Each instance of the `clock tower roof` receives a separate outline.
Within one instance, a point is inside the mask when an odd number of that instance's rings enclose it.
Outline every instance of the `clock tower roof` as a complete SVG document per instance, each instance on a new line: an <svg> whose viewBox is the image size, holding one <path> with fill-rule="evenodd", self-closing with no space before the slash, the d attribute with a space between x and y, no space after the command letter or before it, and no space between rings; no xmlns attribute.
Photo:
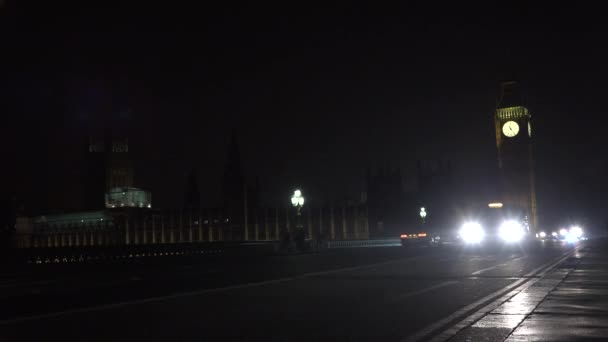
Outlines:
<svg viewBox="0 0 608 342"><path fill-rule="evenodd" d="M518 82L514 81L507 81L501 83L501 94L498 103L497 108L506 108L510 107L523 106L523 99L520 88Z"/></svg>

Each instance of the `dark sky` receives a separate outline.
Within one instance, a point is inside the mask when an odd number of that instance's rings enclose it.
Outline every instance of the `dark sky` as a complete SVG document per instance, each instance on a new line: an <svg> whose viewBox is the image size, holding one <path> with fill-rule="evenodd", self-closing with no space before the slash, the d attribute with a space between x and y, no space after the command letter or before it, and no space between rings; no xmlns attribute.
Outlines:
<svg viewBox="0 0 608 342"><path fill-rule="evenodd" d="M606 85L608 46L605 26L594 8L532 8L508 2L482 7L442 7L439 3L388 8L345 5L314 7L306 2L287 7L229 4L222 7L172 8L168 1L163 8L138 7L96 8L22 7L6 0L2 12L2 94L4 102L2 136L6 155L2 188L30 194L65 189L66 194L73 190L81 157L83 133L91 122L126 113L133 119L129 145L136 162L136 185L152 190L155 206L171 206L181 202L188 170L197 167L204 204L212 205L217 199L231 131L236 130L248 177L259 176L266 202L274 204L288 197L294 183L303 186L311 200L360 196L366 166L399 165L410 174L418 158L450 159L458 166L458 181L472 190L489 185L496 158L493 124L499 81L514 77L522 83L535 128L539 205L547 225L569 220L606 223L607 161L605 146Z"/></svg>

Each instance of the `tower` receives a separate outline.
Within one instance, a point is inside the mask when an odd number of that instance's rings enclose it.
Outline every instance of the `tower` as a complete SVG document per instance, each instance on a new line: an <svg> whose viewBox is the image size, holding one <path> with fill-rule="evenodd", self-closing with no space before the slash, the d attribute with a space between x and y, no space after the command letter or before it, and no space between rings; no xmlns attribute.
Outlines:
<svg viewBox="0 0 608 342"><path fill-rule="evenodd" d="M121 187L133 187L133 169L129 154L128 138L120 136L114 137L109 141L105 142L110 145L106 147L106 191Z"/></svg>
<svg viewBox="0 0 608 342"><path fill-rule="evenodd" d="M123 136L118 136L107 133L100 137L89 136L89 140L87 146L85 163L86 163L85 199L84 210L98 210L108 206L105 200L105 195L110 192L114 192L119 188L133 188L133 169L129 154L128 138Z"/></svg>
<svg viewBox="0 0 608 342"><path fill-rule="evenodd" d="M196 174L197 174L195 169L192 169L189 173L187 179L185 192L184 203L184 209L196 210L200 208L201 201L199 188Z"/></svg>
<svg viewBox="0 0 608 342"><path fill-rule="evenodd" d="M230 227L229 236L234 239L239 240L249 240L248 227L248 219L247 189L241 167L240 153L234 132L232 135L229 149L224 171L221 188L222 200L222 206L225 211Z"/></svg>
<svg viewBox="0 0 608 342"><path fill-rule="evenodd" d="M235 133L231 138L230 145L225 166L221 187L222 195L222 205L225 207L242 207L245 185L243 174L242 174L240 153Z"/></svg>
<svg viewBox="0 0 608 342"><path fill-rule="evenodd" d="M500 182L503 202L507 208L521 211L526 217L532 230L536 230L538 226L535 185L534 163L531 115L527 108L523 105L523 101L518 83L511 81L501 83L501 93L495 113L495 128Z"/></svg>
<svg viewBox="0 0 608 342"><path fill-rule="evenodd" d="M404 202L403 180L400 167L391 167L387 164L385 168L379 168L374 171L370 167L366 171L366 192L368 212L368 223L371 228L371 235L382 236L385 234L398 234L399 230L403 227L405 209L407 206Z"/></svg>
<svg viewBox="0 0 608 342"><path fill-rule="evenodd" d="M84 189L85 195L84 210L99 210L109 206L105 196L110 192L125 192L117 189L133 188L134 184L133 165L130 154L129 141L129 136L131 121L127 110L118 110L107 115L103 113L88 119L87 138L85 157L86 168Z"/></svg>

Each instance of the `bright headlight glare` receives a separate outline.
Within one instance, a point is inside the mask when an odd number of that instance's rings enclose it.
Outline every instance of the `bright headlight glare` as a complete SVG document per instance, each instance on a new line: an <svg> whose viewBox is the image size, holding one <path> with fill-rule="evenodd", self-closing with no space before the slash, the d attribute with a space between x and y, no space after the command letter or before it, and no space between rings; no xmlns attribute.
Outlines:
<svg viewBox="0 0 608 342"><path fill-rule="evenodd" d="M574 233L570 232L565 236L565 240L568 242L572 243L578 241L578 238Z"/></svg>
<svg viewBox="0 0 608 342"><path fill-rule="evenodd" d="M539 233L539 235L541 238L545 238L546 237L546 233L542 231Z"/></svg>
<svg viewBox="0 0 608 342"><path fill-rule="evenodd" d="M461 227L459 235L466 243L478 243L482 241L485 235L484 231L480 224L475 222L467 222Z"/></svg>
<svg viewBox="0 0 608 342"><path fill-rule="evenodd" d="M583 232L581 228L577 226L575 226L571 228L569 233L574 235L574 236L578 238L582 236L583 234Z"/></svg>
<svg viewBox="0 0 608 342"><path fill-rule="evenodd" d="M523 238L524 234L524 230L521 224L515 221L506 221L499 227L499 235L504 241L509 242L515 242L519 241Z"/></svg>
<svg viewBox="0 0 608 342"><path fill-rule="evenodd" d="M565 235L569 232L564 228L563 228L559 230L559 234L562 236L567 236Z"/></svg>

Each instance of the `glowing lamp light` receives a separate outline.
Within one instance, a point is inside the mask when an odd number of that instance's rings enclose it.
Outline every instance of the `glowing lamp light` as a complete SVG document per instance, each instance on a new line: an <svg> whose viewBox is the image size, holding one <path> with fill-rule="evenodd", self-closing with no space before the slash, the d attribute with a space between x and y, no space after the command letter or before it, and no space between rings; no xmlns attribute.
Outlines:
<svg viewBox="0 0 608 342"><path fill-rule="evenodd" d="M543 231L542 230L539 234L540 238L545 238L547 234Z"/></svg>
<svg viewBox="0 0 608 342"><path fill-rule="evenodd" d="M474 243L479 243L484 239L485 233L482 227L479 223L473 222L466 222L461 228L459 234L463 241L467 243L476 244Z"/></svg>
<svg viewBox="0 0 608 342"><path fill-rule="evenodd" d="M494 203L489 203L488 206L490 208L496 209L497 208L502 208L503 206L503 204L498 202Z"/></svg>
<svg viewBox="0 0 608 342"><path fill-rule="evenodd" d="M563 228L559 230L559 235L562 236L566 236L568 232L565 228Z"/></svg>
<svg viewBox="0 0 608 342"><path fill-rule="evenodd" d="M571 243L577 242L580 239L572 232L568 232L566 236L565 237L566 242Z"/></svg>
<svg viewBox="0 0 608 342"><path fill-rule="evenodd" d="M427 215L427 213L425 207L421 207L420 210L420 214L419 212L420 217L424 219Z"/></svg>
<svg viewBox="0 0 608 342"><path fill-rule="evenodd" d="M294 207L300 206L300 207L304 205L304 197L302 196L302 192L299 190L295 190L293 195L291 198L291 202Z"/></svg>
<svg viewBox="0 0 608 342"><path fill-rule="evenodd" d="M554 237L557 237L558 235L558 233L557 232L553 232L550 234Z"/></svg>
<svg viewBox="0 0 608 342"><path fill-rule="evenodd" d="M582 228L578 227L579 226L575 226L571 228L569 233L572 234L578 238L580 238L583 234Z"/></svg>
<svg viewBox="0 0 608 342"><path fill-rule="evenodd" d="M504 241L509 242L515 242L520 241L523 237L525 233L522 225L515 221L506 221L499 227L499 235Z"/></svg>

